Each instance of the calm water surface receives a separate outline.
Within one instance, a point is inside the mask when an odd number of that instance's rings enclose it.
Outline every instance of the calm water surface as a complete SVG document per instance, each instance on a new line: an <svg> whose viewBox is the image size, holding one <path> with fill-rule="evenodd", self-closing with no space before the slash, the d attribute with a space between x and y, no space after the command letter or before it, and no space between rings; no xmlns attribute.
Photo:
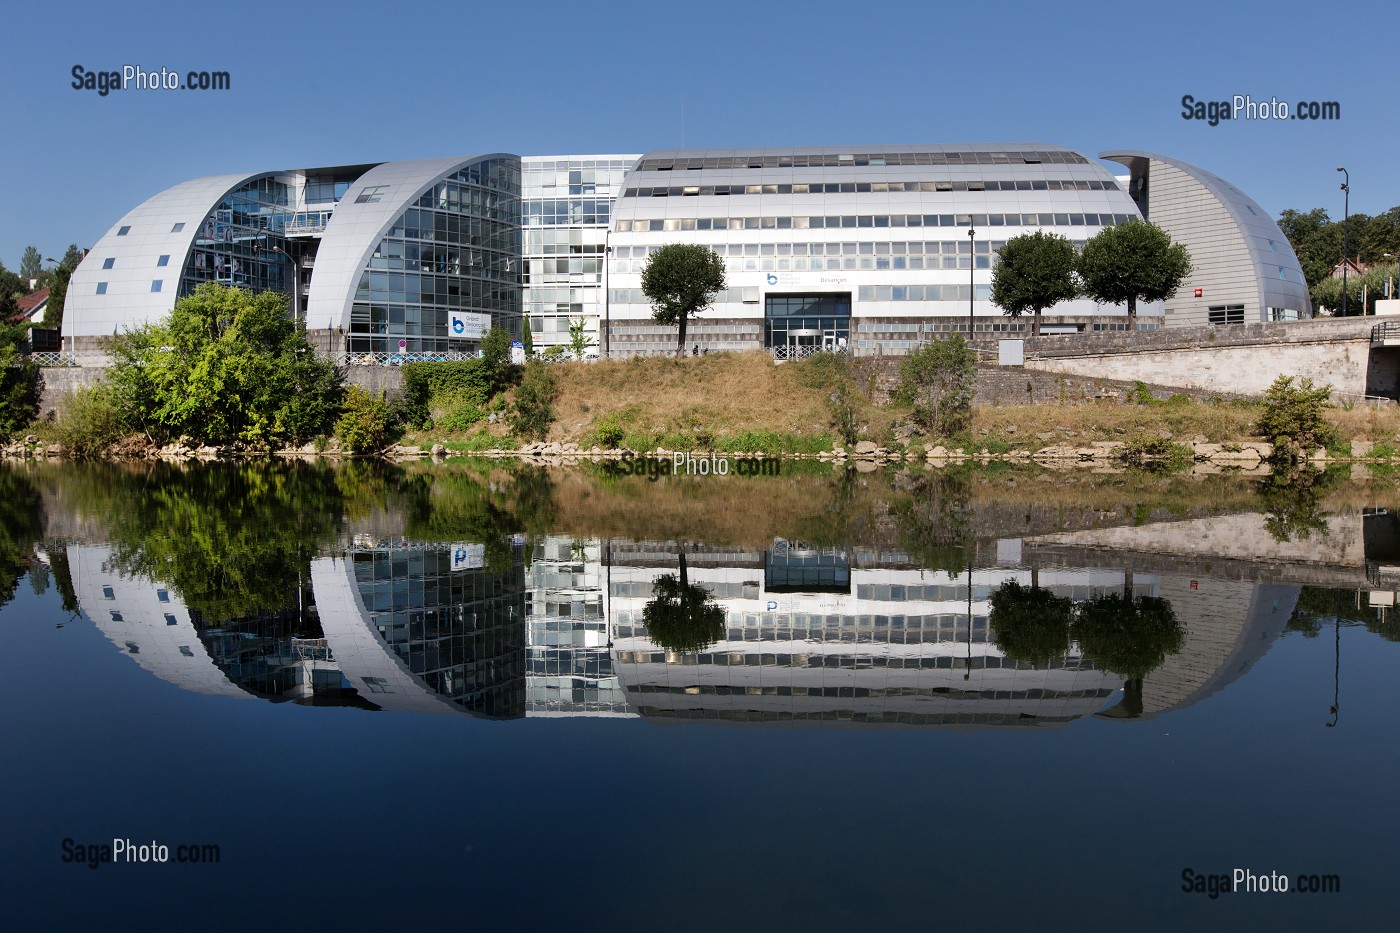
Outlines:
<svg viewBox="0 0 1400 933"><path fill-rule="evenodd" d="M1393 925L1397 829L1400 551L1393 480L978 471L870 473L786 470L781 476L661 477L591 468L569 473L500 464L388 467L351 464L189 468L60 465L0 469L0 691L6 709L0 779L7 809L0 880L9 928L398 928L428 921L456 929L1103 929L1369 929ZM1239 869L1341 888L1325 894L1186 893L1183 879ZM167 846L169 862L100 861L114 840ZM217 863L179 863L188 851Z"/></svg>

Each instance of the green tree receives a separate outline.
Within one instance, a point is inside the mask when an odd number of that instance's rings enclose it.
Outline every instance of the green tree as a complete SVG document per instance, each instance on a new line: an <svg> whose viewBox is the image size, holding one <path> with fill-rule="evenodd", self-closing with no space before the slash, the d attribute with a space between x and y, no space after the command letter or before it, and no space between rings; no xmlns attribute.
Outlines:
<svg viewBox="0 0 1400 933"><path fill-rule="evenodd" d="M682 653L701 651L724 637L725 610L712 600L709 591L688 581L685 552L682 543L678 561L678 575L663 574L653 582L653 598L643 607L643 619L650 641L667 650Z"/></svg>
<svg viewBox="0 0 1400 933"><path fill-rule="evenodd" d="M557 376L548 365L539 361L530 361L526 366L522 380L516 391L515 403L516 415L513 424L514 431L523 437L539 440L546 436L554 419L553 404L558 394Z"/></svg>
<svg viewBox="0 0 1400 933"><path fill-rule="evenodd" d="M23 282L18 275L7 269L0 262L0 325L13 320L18 313L18 299L22 297L28 292L27 283Z"/></svg>
<svg viewBox="0 0 1400 933"><path fill-rule="evenodd" d="M648 256L643 268L641 284L643 292L652 304L654 321L659 324L678 327L677 357L684 355L688 321L708 308L716 295L726 287L724 260L708 247L692 244L668 244Z"/></svg>
<svg viewBox="0 0 1400 933"><path fill-rule="evenodd" d="M1118 674L1131 681L1140 680L1162 665L1167 657L1180 651L1185 641L1185 631L1169 601L1158 597L1127 595L1113 592L1093 599L1078 606L1071 627L1071 635L1082 651L1098 667Z"/></svg>
<svg viewBox="0 0 1400 933"><path fill-rule="evenodd" d="M998 261L993 271L991 301L1014 319L1028 312L1033 315L1032 336L1039 336L1042 311L1062 302L1071 300L1079 294L1074 275L1077 257L1072 243L1062 235L1039 231L1010 238L997 252Z"/></svg>
<svg viewBox="0 0 1400 933"><path fill-rule="evenodd" d="M345 446L355 453L367 453L382 450L387 440L389 421L389 412L387 402L358 386L348 386L344 392L340 417L335 427L336 434Z"/></svg>
<svg viewBox="0 0 1400 933"><path fill-rule="evenodd" d="M586 334L586 319L580 315L579 319L569 319L569 348L575 360L582 360L587 349L596 343Z"/></svg>
<svg viewBox="0 0 1400 933"><path fill-rule="evenodd" d="M43 256L35 246L30 245L25 248L20 264L19 275L27 287L30 281L38 279L43 271Z"/></svg>
<svg viewBox="0 0 1400 933"><path fill-rule="evenodd" d="M1316 386L1308 376L1296 381L1294 376L1278 376L1266 392L1256 430L1275 447L1275 458L1289 459L1298 448L1310 451L1319 446L1326 446L1334 442L1337 432L1325 416L1330 403L1331 386Z"/></svg>
<svg viewBox="0 0 1400 933"><path fill-rule="evenodd" d="M1388 280L1393 290L1398 267L1392 263L1372 266L1359 274L1348 274L1346 285L1348 311L1369 315L1374 314L1376 301L1384 298ZM1315 308L1331 310L1334 314L1339 313L1342 304L1341 297L1343 282L1341 278L1328 275L1309 290Z"/></svg>
<svg viewBox="0 0 1400 933"><path fill-rule="evenodd" d="M483 337L480 344L481 356L487 373L493 384L501 384L507 381L507 374L511 366L510 352L512 340L510 332L494 324Z"/></svg>
<svg viewBox="0 0 1400 933"><path fill-rule="evenodd" d="M1106 228L1087 241L1079 257L1078 268L1084 294L1098 302L1108 304L1126 304L1130 328L1135 326L1138 301L1162 301L1172 296L1192 270L1190 255L1184 246L1173 242L1163 230L1147 222L1135 220Z"/></svg>
<svg viewBox="0 0 1400 933"><path fill-rule="evenodd" d="M990 596L989 623L992 635L998 647L1008 658L1035 666L1042 666L1063 658L1069 651L1073 601L1035 585L1025 586L1012 579L999 587Z"/></svg>
<svg viewBox="0 0 1400 933"><path fill-rule="evenodd" d="M48 283L50 290L42 324L44 328L61 332L62 328L67 289L73 273L83 258L83 251L75 244L70 244L62 259L53 271Z"/></svg>
<svg viewBox="0 0 1400 933"><path fill-rule="evenodd" d="M136 428L156 440L185 436L206 444L242 442L259 446L301 442L331 430L340 404L342 374L328 362L317 357L302 332L287 314L286 297L276 292L252 293L207 282L178 302L167 320L114 337L109 348L114 361L107 377L117 400Z"/></svg>
<svg viewBox="0 0 1400 933"><path fill-rule="evenodd" d="M0 463L0 607L13 598L19 581L34 564L33 554L35 545L44 535L44 514L41 496L29 479L21 471Z"/></svg>
<svg viewBox="0 0 1400 933"><path fill-rule="evenodd" d="M914 406L913 419L933 435L949 436L966 428L969 422L976 375L976 353L960 335L955 334L944 340L932 340L907 355L900 364L901 384L897 394L900 400Z"/></svg>
<svg viewBox="0 0 1400 933"><path fill-rule="evenodd" d="M534 357L534 348L531 324L528 314L523 317L522 324L522 343L527 359Z"/></svg>
<svg viewBox="0 0 1400 933"><path fill-rule="evenodd" d="M1283 211L1278 221L1281 230L1291 245L1303 271L1307 286L1311 289L1327 278L1340 258L1341 248L1340 226L1333 224L1326 210L1319 208L1305 213L1291 209Z"/></svg>
<svg viewBox="0 0 1400 933"><path fill-rule="evenodd" d="M0 439L8 439L28 425L38 413L39 393L39 373L37 365L27 355L27 334L24 325L0 323Z"/></svg>

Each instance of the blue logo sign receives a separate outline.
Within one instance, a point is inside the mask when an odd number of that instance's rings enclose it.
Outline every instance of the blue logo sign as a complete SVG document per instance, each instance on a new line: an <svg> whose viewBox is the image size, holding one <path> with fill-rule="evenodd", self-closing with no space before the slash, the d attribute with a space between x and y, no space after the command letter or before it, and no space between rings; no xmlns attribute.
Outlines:
<svg viewBox="0 0 1400 933"><path fill-rule="evenodd" d="M767 274L767 283L770 285L774 285L778 284L778 277L774 274Z"/></svg>
<svg viewBox="0 0 1400 933"><path fill-rule="evenodd" d="M511 349L523 349L524 347L523 342L517 340L511 342Z"/></svg>
<svg viewBox="0 0 1400 933"><path fill-rule="evenodd" d="M454 550L453 559L455 563L465 563L467 556L467 551L465 547L459 547Z"/></svg>
<svg viewBox="0 0 1400 933"><path fill-rule="evenodd" d="M464 332L465 328L465 324L463 320L457 316L453 316L451 320L451 328L454 334L460 334Z"/></svg>

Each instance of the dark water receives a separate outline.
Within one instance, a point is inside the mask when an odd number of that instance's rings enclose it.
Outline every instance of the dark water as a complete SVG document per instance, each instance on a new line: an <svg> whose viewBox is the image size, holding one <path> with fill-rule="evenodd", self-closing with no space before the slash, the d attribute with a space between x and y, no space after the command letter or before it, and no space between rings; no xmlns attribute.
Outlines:
<svg viewBox="0 0 1400 933"><path fill-rule="evenodd" d="M352 466L204 467L71 466L0 470L0 696L6 710L0 776L6 811L0 882L8 928L399 928L425 922L466 929L884 929L927 928L1367 929L1393 924L1400 640L1393 607L1400 569L1391 481L1308 475L1272 479L988 471L697 477L488 466ZM1229 874L1236 868L1340 887L1335 893L1185 893L1182 873ZM119 840L166 845L169 862L84 864L87 849ZM177 863L189 844L201 855L218 863Z"/></svg>

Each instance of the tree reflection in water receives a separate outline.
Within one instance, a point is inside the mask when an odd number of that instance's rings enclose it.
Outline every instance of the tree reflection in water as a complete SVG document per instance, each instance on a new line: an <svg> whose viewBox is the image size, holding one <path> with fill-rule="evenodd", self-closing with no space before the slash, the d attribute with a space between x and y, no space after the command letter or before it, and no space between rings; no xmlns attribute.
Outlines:
<svg viewBox="0 0 1400 933"><path fill-rule="evenodd" d="M1034 666L1042 666L1065 657L1070 647L1070 629L1074 606L1072 600L1055 594L1032 583L1030 587L1022 586L1018 581L1012 580L1001 585L990 596L989 626L997 646L1007 658Z"/></svg>
<svg viewBox="0 0 1400 933"><path fill-rule="evenodd" d="M688 582L685 551L683 542L679 554L678 575L665 574L657 578L653 585L653 597L643 608L643 619L650 640L666 650L683 653L703 650L724 637L725 610L712 600L709 590Z"/></svg>

